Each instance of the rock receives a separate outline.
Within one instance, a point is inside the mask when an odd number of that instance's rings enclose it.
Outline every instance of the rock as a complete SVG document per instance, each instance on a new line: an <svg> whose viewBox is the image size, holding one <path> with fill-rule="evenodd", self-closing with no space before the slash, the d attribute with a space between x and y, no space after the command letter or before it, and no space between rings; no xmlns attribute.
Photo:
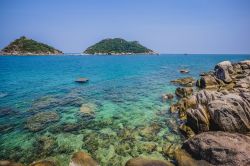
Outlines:
<svg viewBox="0 0 250 166"><path fill-rule="evenodd" d="M0 160L0 166L23 166L23 164L17 163L11 161L5 160Z"/></svg>
<svg viewBox="0 0 250 166"><path fill-rule="evenodd" d="M139 132L139 134L143 137L147 138L148 139L153 139L154 136L160 131L161 127L160 128L159 124L155 123L154 123L150 124L151 125L144 127L146 128L142 128Z"/></svg>
<svg viewBox="0 0 250 166"><path fill-rule="evenodd" d="M210 123L209 124L210 117L208 111L203 106L199 104L197 108L196 109L192 109L192 108L187 110L187 125L191 127L196 133L199 132L209 131L209 127Z"/></svg>
<svg viewBox="0 0 250 166"><path fill-rule="evenodd" d="M212 128L213 126L215 130L227 131L232 132L239 132L243 133L248 132L250 131L250 103L244 97L244 94L241 94L243 97L240 96L235 94L229 94L222 96L222 97L212 101L208 104L208 110L211 118Z"/></svg>
<svg viewBox="0 0 250 166"><path fill-rule="evenodd" d="M183 124L181 125L180 125L179 129L186 137L190 138L194 136L195 135L194 131L188 126Z"/></svg>
<svg viewBox="0 0 250 166"><path fill-rule="evenodd" d="M197 159L200 159L205 160L212 164L220 166L224 165L231 166L245 166L250 165L250 137L241 134L224 132L216 131L218 132L205 132L197 135L187 141L183 144L183 149L184 149Z"/></svg>
<svg viewBox="0 0 250 166"><path fill-rule="evenodd" d="M57 165L54 161L48 160L40 160L42 161L38 161L34 162L28 166L57 166Z"/></svg>
<svg viewBox="0 0 250 166"><path fill-rule="evenodd" d="M89 79L85 78L77 78L79 79L75 80L75 82L80 83L85 83L89 82Z"/></svg>
<svg viewBox="0 0 250 166"><path fill-rule="evenodd" d="M189 87L178 87L175 92L175 93L178 97L182 97L181 98L190 96L193 92L193 88Z"/></svg>
<svg viewBox="0 0 250 166"><path fill-rule="evenodd" d="M215 69L215 74L218 79L222 80L226 83L230 83L232 81L232 77L231 79L230 74L233 74L234 70L233 71L233 67L230 61L224 61L219 63L215 66L214 71Z"/></svg>
<svg viewBox="0 0 250 166"><path fill-rule="evenodd" d="M243 70L250 69L250 60L246 60L244 61L240 61L239 64Z"/></svg>
<svg viewBox="0 0 250 166"><path fill-rule="evenodd" d="M163 102L168 100L172 100L174 97L174 95L172 94L163 94L162 96L162 100Z"/></svg>
<svg viewBox="0 0 250 166"><path fill-rule="evenodd" d="M54 136L47 135L43 135L45 136L38 137L34 143L34 147L36 147L36 154L39 154L41 156L47 156L54 152L57 148L58 145L56 141L56 138L52 137Z"/></svg>
<svg viewBox="0 0 250 166"><path fill-rule="evenodd" d="M60 117L59 116L56 112L40 112L42 113L38 113L28 119L27 122L26 127L31 131L36 132L41 130L47 127L48 124L51 123L58 121Z"/></svg>
<svg viewBox="0 0 250 166"><path fill-rule="evenodd" d="M191 71L184 69L179 70L180 73L186 74L190 72Z"/></svg>
<svg viewBox="0 0 250 166"><path fill-rule="evenodd" d="M187 87L191 87L194 86L195 80L191 77L184 77L186 78L181 78L174 80L173 80L170 82L176 84Z"/></svg>
<svg viewBox="0 0 250 166"><path fill-rule="evenodd" d="M183 149L179 149L175 151L174 157L177 162L178 166L213 166L207 162L203 160L196 160L184 150Z"/></svg>
<svg viewBox="0 0 250 166"><path fill-rule="evenodd" d="M139 158L134 158L127 161L125 165L126 166L174 166L173 164L167 161L157 160L152 160L144 158L138 157Z"/></svg>
<svg viewBox="0 0 250 166"><path fill-rule="evenodd" d="M9 116L13 116L17 114L19 113L17 111L12 109L13 108L1 108L0 106L0 119L2 117Z"/></svg>
<svg viewBox="0 0 250 166"><path fill-rule="evenodd" d="M216 89L220 86L219 85L216 80L216 78L211 75L204 75L206 76L202 76L198 81L197 79L196 86L203 89Z"/></svg>
<svg viewBox="0 0 250 166"><path fill-rule="evenodd" d="M80 108L80 113L81 115L87 117L96 115L95 114L95 105L90 103L86 103L88 104L82 104Z"/></svg>
<svg viewBox="0 0 250 166"><path fill-rule="evenodd" d="M84 152L80 151L75 153L74 153L72 157L71 158L71 162L70 160L69 166L98 166L99 164L88 154Z"/></svg>
<svg viewBox="0 0 250 166"><path fill-rule="evenodd" d="M206 105L210 102L216 99L221 97L223 94L219 92L213 91L203 90L201 90L195 94L196 99L197 103L201 104L202 105Z"/></svg>

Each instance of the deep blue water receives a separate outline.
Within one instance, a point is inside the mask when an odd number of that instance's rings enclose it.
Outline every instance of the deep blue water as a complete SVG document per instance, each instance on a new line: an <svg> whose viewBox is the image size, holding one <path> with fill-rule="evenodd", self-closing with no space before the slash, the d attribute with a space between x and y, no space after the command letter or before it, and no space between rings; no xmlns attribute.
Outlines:
<svg viewBox="0 0 250 166"><path fill-rule="evenodd" d="M215 64L221 61L228 60L233 62L250 59L250 55L161 55L157 56L142 55L138 56L14 56L0 56L0 128L1 132L0 141L0 158L9 159L25 163L29 163L34 160L49 158L56 160L63 165L67 165L71 154L78 150L85 150L103 165L122 165L130 158L138 156L145 156L160 159L171 159L164 154L164 147L172 145L177 146L181 145L183 138L178 130L178 119L175 114L168 113L169 103L161 102L161 95L165 93L174 93L176 87L169 81L181 77L192 76L197 79L200 72L212 70ZM56 112L59 116L59 120L45 125L40 131L31 131L27 129L27 121L31 116L42 112ZM85 106L95 115L90 117L82 117L79 109ZM38 140L45 137L54 143L47 149ZM73 81L80 77L90 78L89 84L78 84ZM67 124L79 126L68 131L63 130ZM190 74L182 74L177 71L184 68L190 70Z"/></svg>

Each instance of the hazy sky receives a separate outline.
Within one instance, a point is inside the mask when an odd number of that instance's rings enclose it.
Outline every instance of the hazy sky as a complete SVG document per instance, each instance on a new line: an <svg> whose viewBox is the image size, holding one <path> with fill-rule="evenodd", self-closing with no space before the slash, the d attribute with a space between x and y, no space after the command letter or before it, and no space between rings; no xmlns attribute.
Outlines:
<svg viewBox="0 0 250 166"><path fill-rule="evenodd" d="M65 52L81 52L91 45L104 38L120 37L129 40L137 40L142 44L152 49L162 53L250 53L250 0L0 0L0 48L4 47L11 41L23 35L48 44Z"/></svg>

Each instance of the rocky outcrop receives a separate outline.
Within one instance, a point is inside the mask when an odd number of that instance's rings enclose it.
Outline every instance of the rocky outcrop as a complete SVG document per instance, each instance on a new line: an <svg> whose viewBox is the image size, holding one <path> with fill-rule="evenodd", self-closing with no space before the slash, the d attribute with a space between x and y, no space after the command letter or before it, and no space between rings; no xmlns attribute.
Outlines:
<svg viewBox="0 0 250 166"><path fill-rule="evenodd" d="M74 153L71 159L69 166L99 166L99 164L88 154L84 152L80 151L75 153Z"/></svg>
<svg viewBox="0 0 250 166"><path fill-rule="evenodd" d="M125 165L126 166L174 166L173 164L167 161L157 160L152 160L145 158L137 157L139 158L134 158L127 161Z"/></svg>
<svg viewBox="0 0 250 166"><path fill-rule="evenodd" d="M195 81L194 78L190 77L183 77L185 78L181 78L174 80L172 80L171 83L183 86L187 87L191 87L194 86Z"/></svg>
<svg viewBox="0 0 250 166"><path fill-rule="evenodd" d="M190 96L193 92L193 88L189 87L178 87L175 92L175 93L178 97L182 97L181 98Z"/></svg>
<svg viewBox="0 0 250 166"><path fill-rule="evenodd" d="M236 63L232 63L227 60L216 65L213 72L203 73L200 79L195 83L201 89L190 96L183 94L180 87L176 89L178 96L182 97L179 101L170 107L171 113L176 109L179 113L180 119L184 120L179 129L190 139L183 144L183 149L190 153L195 159L182 153L175 157L177 161L178 165L184 165L189 163L189 165L197 165L197 158L198 161L205 160L210 164L217 165L236 165L250 165L250 137L248 136L250 131L250 61L249 60ZM194 135L193 131L198 135Z"/></svg>
<svg viewBox="0 0 250 166"><path fill-rule="evenodd" d="M216 165L239 166L245 166L250 165L250 137L240 134L236 133L220 132L205 132L195 136L191 139L187 141L183 144L183 148L187 151L194 157L197 159L200 159L205 160L212 164Z"/></svg>

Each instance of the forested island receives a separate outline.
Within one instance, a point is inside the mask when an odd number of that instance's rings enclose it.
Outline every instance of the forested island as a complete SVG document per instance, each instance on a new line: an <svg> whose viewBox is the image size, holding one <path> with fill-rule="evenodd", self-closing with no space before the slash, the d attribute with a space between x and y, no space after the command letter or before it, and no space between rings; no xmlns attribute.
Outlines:
<svg viewBox="0 0 250 166"><path fill-rule="evenodd" d="M133 54L157 54L157 53L150 49L146 48L146 47L141 45L138 41L127 41L123 39L119 38L114 38L112 39L105 39L87 48L84 52L86 54L93 54L110 55L114 55Z"/></svg>
<svg viewBox="0 0 250 166"><path fill-rule="evenodd" d="M49 45L38 42L32 39L30 39L24 36L23 36L19 38L10 43L9 45L2 49L1 54L2 55L50 55L63 54L63 52L50 46Z"/></svg>

